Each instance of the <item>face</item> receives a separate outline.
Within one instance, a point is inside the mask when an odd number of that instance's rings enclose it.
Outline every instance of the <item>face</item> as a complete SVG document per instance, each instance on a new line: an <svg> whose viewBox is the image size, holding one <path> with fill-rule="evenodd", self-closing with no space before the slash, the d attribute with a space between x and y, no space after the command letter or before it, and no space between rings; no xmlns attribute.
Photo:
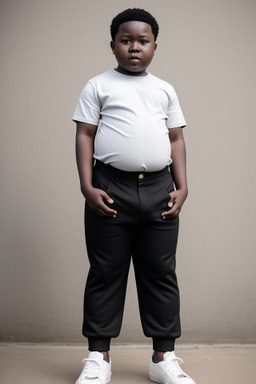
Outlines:
<svg viewBox="0 0 256 384"><path fill-rule="evenodd" d="M118 65L116 69L120 73L137 76L146 76L146 70L153 58L155 49L156 49L157 45L154 40L154 36L150 25L146 23L138 21L128 21L120 25L114 41L111 42L111 47L117 61Z"/></svg>

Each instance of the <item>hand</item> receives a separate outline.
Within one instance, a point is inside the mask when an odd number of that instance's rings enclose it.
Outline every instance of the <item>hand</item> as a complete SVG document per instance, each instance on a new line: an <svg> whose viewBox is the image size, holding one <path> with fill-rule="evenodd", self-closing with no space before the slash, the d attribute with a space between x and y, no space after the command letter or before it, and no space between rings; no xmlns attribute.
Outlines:
<svg viewBox="0 0 256 384"><path fill-rule="evenodd" d="M186 199L187 195L187 191L177 190L176 190L169 193L170 197L170 199L168 203L169 210L162 213L162 218L165 219L170 219L176 217L180 212L184 202Z"/></svg>
<svg viewBox="0 0 256 384"><path fill-rule="evenodd" d="M92 211L96 213L101 216L109 216L115 218L118 212L114 210L109 208L104 202L104 200L108 202L106 203L112 204L114 203L113 199L104 191L100 189L94 188L93 187L88 190L84 192L82 191Z"/></svg>

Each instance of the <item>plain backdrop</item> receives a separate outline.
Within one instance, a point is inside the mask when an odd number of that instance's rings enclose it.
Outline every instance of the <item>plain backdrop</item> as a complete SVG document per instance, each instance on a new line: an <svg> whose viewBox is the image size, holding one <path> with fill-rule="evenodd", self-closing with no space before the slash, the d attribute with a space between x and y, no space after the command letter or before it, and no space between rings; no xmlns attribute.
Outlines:
<svg viewBox="0 0 256 384"><path fill-rule="evenodd" d="M109 28L112 18L118 13L129 7L145 8L155 16L160 26L157 50L149 71L174 85L188 124L184 131L188 155L189 196L182 211L179 243L177 255L177 271L181 295L181 314L183 333L180 343L256 343L256 313L255 294L256 290L255 175L255 97L256 85L255 68L256 0L139 0L77 1L59 0L2 0L0 4L1 99L0 128L0 177L1 265L0 271L1 339L11 341L84 342L81 332L83 293L88 264L84 243L83 215L84 201L79 188L74 149L75 125L71 119L81 91L89 78L116 66L115 60L109 47L110 39ZM123 326L118 342L147 342L141 330L133 272L131 269Z"/></svg>

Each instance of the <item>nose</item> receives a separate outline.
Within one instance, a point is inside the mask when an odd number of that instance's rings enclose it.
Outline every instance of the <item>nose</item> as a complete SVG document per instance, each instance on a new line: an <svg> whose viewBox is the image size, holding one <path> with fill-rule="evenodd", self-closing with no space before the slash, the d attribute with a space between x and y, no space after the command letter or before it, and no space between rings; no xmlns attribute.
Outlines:
<svg viewBox="0 0 256 384"><path fill-rule="evenodd" d="M132 42L129 49L131 53L132 52L136 52L140 51L139 43L137 42Z"/></svg>

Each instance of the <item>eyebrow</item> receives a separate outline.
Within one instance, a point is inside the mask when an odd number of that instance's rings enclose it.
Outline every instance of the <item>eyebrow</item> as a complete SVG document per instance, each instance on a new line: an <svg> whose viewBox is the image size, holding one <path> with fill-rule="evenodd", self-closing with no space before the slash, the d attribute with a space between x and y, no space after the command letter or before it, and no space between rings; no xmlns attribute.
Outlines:
<svg viewBox="0 0 256 384"><path fill-rule="evenodd" d="M120 36L125 37L130 37L133 35L127 34L129 33L125 33ZM147 37L150 35L148 34L141 34L140 37L144 38L142 37Z"/></svg>

